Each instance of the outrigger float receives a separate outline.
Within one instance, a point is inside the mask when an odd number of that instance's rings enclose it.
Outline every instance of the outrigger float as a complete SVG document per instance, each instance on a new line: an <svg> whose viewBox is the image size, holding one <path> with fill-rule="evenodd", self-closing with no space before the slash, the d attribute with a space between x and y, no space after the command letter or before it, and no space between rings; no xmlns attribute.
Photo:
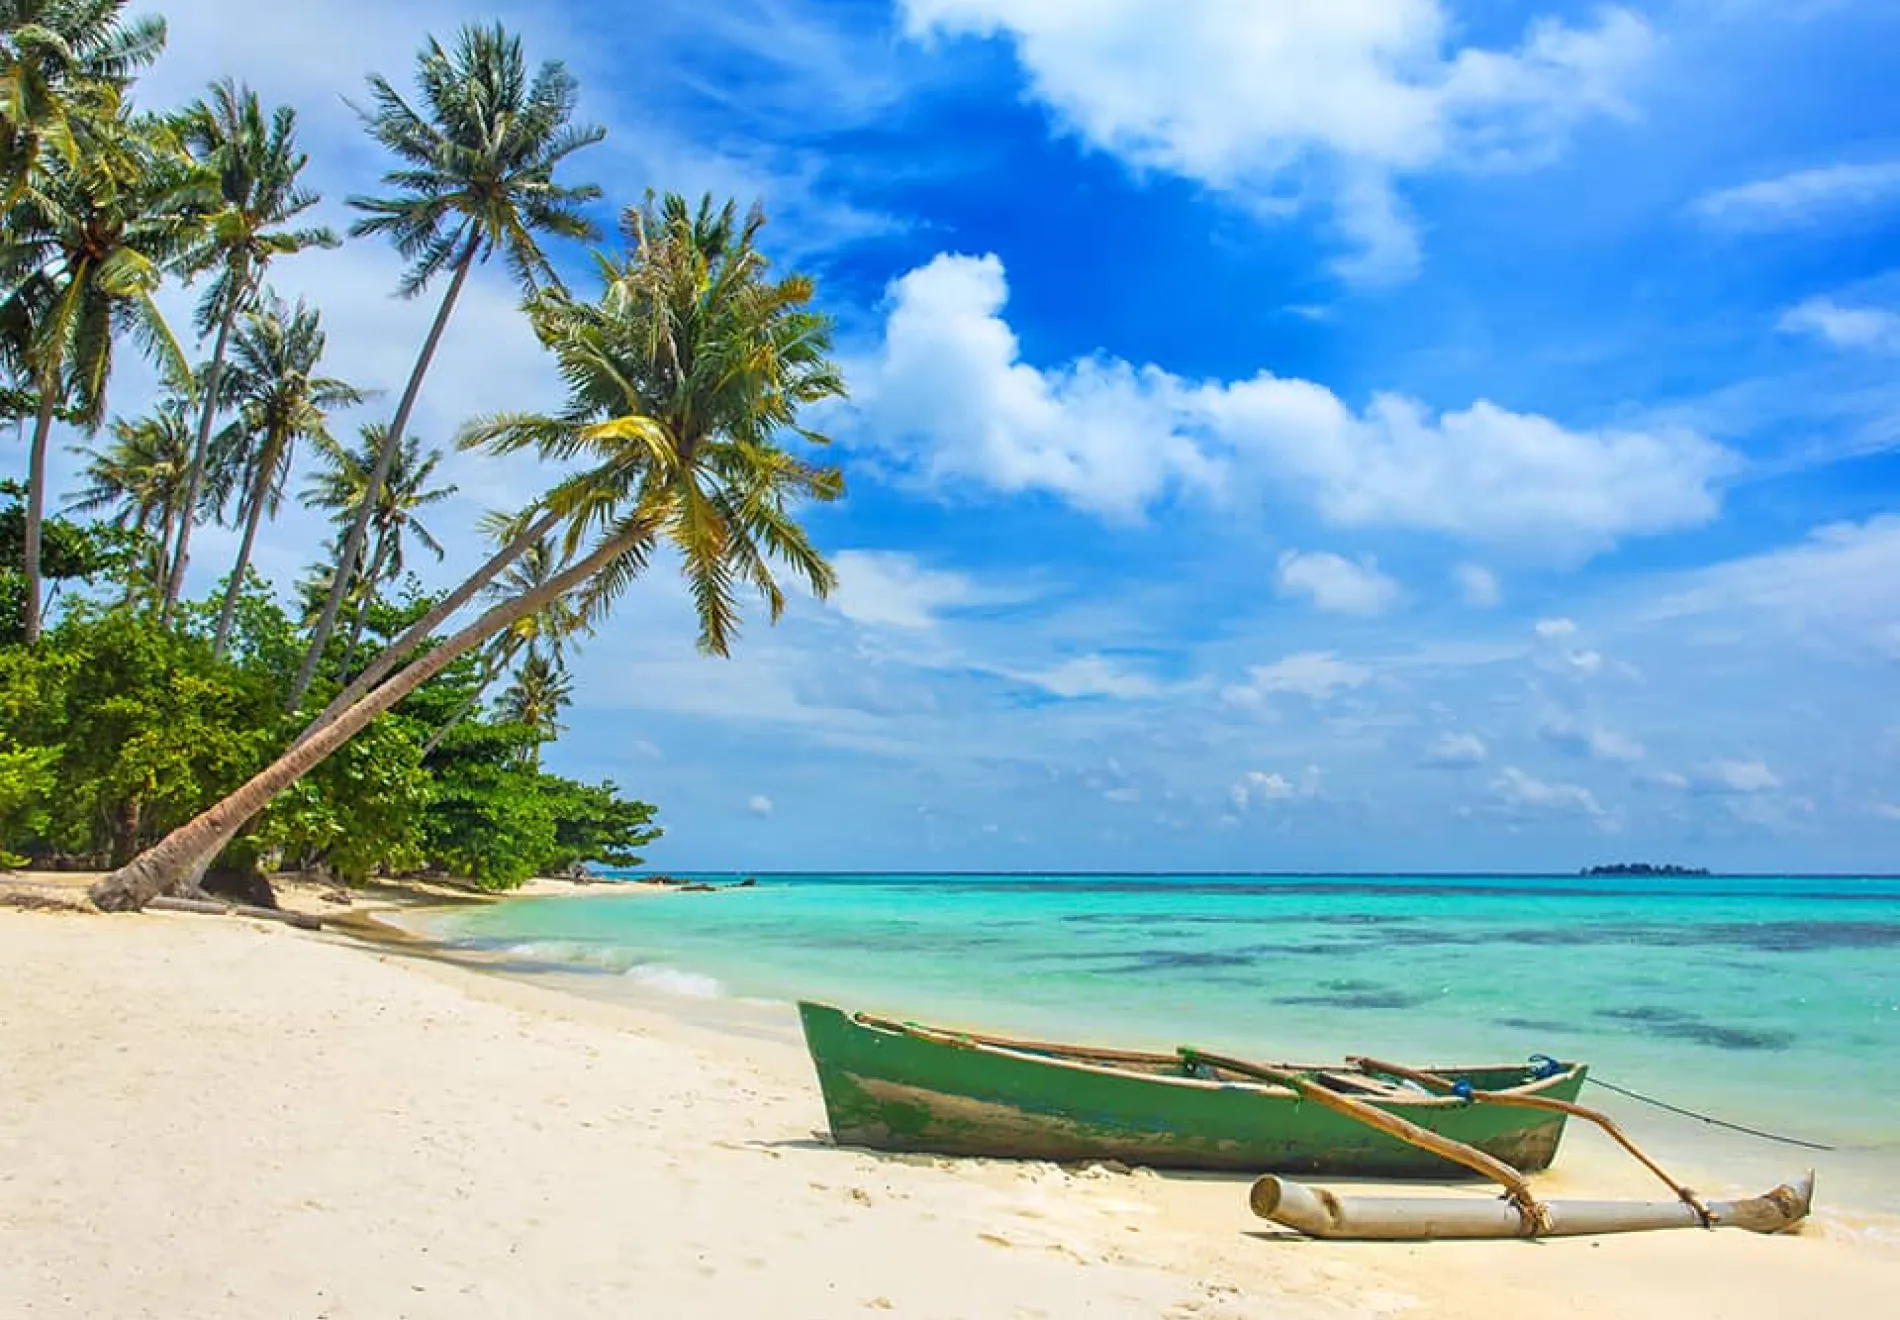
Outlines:
<svg viewBox="0 0 1900 1320"><path fill-rule="evenodd" d="M1759 1232L1780 1232L1805 1218L1812 1202L1812 1175L1749 1201L1704 1202L1644 1154L1608 1116L1576 1103L1587 1065L1536 1057L1527 1065L1416 1069L1358 1055L1334 1066L1262 1064L1185 1047L1168 1054L1019 1040L896 1021L804 1001L798 1008L836 1142L887 1151L1063 1161L1115 1161L1154 1168L1259 1173L1249 1200L1258 1215L1311 1236L1353 1238L1537 1237L1678 1227L1736 1226ZM1549 1167L1570 1117L1595 1123L1670 1187L1676 1200L1654 1203L1537 1201L1524 1175ZM1415 1179L1454 1177L1466 1170L1502 1185L1503 1200L1343 1197L1290 1180L1287 1174Z"/></svg>

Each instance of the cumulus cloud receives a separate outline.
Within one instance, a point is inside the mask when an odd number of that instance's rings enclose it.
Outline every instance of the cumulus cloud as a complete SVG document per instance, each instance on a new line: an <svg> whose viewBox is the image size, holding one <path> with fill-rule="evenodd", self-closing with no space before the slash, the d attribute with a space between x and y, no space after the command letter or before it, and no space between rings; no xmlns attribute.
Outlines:
<svg viewBox="0 0 1900 1320"><path fill-rule="evenodd" d="M1322 775L1318 766L1308 765L1296 782L1277 772L1249 771L1240 776L1229 789L1229 799L1235 811L1242 812L1320 796Z"/></svg>
<svg viewBox="0 0 1900 1320"><path fill-rule="evenodd" d="M1453 571L1454 582L1466 604L1479 609L1495 608L1502 601L1502 589L1496 574L1482 565L1467 562L1457 565Z"/></svg>
<svg viewBox="0 0 1900 1320"><path fill-rule="evenodd" d="M1067 131L1139 169L1171 172L1234 196L1264 215L1287 213L1312 194L1324 197L1357 250L1340 265L1349 277L1373 281L1405 276L1417 265L1418 243L1394 184L1402 176L1443 168L1496 168L1533 164L1554 154L1573 125L1589 117L1630 114L1625 89L1653 46L1648 26L1626 8L1603 8L1587 28L1537 18L1513 50L1455 45L1451 20L1440 0L1332 0L1324 4L1215 0L1187 5L1158 0L903 0L906 28L914 36L994 36L1010 40L1034 95Z"/></svg>
<svg viewBox="0 0 1900 1320"><path fill-rule="evenodd" d="M1368 667L1341 659L1331 652L1302 652L1290 655L1269 665L1254 667L1249 672L1249 683L1232 685L1223 690L1222 697L1232 705L1260 706L1267 697L1277 693L1293 693L1317 702L1326 700L1340 691L1361 686L1373 678L1373 671Z"/></svg>
<svg viewBox="0 0 1900 1320"><path fill-rule="evenodd" d="M1631 763L1643 759L1646 754L1643 744L1624 734L1562 714L1553 714L1545 717L1538 727L1538 736L1557 749L1574 756L1614 762Z"/></svg>
<svg viewBox="0 0 1900 1320"><path fill-rule="evenodd" d="M1701 197L1694 206L1699 217L1712 224L1733 229L1772 230L1802 227L1838 214L1875 207L1900 194L1900 159L1862 163L1839 164L1797 171L1712 192Z"/></svg>
<svg viewBox="0 0 1900 1320"><path fill-rule="evenodd" d="M855 435L918 478L936 485L972 483L1005 493L1045 492L1092 513L1133 521L1170 495L1291 488L1335 526L1419 529L1477 542L1510 544L1542 557L1577 558L1605 548L1625 537L1701 525L1719 512L1717 482L1735 463L1730 452L1685 429L1572 430L1547 417L1513 412L1483 400L1441 415L1400 394L1379 394L1360 412L1318 383L1264 373L1239 381L1190 383L1158 367L1099 356L1044 370L1022 360L1019 341L1003 316L1008 284L998 257L941 254L894 282L882 341L853 371Z"/></svg>
<svg viewBox="0 0 1900 1320"><path fill-rule="evenodd" d="M1782 781L1762 759L1717 759L1700 767L1693 782L1698 791L1721 794L1753 794L1769 792L1780 788Z"/></svg>
<svg viewBox="0 0 1900 1320"><path fill-rule="evenodd" d="M1482 764L1489 754L1486 745L1477 735L1446 732L1436 739L1423 756L1423 764L1432 768L1463 768Z"/></svg>
<svg viewBox="0 0 1900 1320"><path fill-rule="evenodd" d="M1578 625L1569 618L1545 618L1537 621L1532 628L1541 643L1534 656L1534 662L1541 670L1569 679L1582 681L1593 678L1605 670L1607 662L1600 651L1575 643L1579 633Z"/></svg>
<svg viewBox="0 0 1900 1320"><path fill-rule="evenodd" d="M1035 685L1056 696L1068 699L1095 697L1134 699L1156 696L1165 690L1156 681L1100 655L1086 655L1069 660L1048 669L1011 675Z"/></svg>
<svg viewBox="0 0 1900 1320"><path fill-rule="evenodd" d="M1003 266L997 258L942 255L896 280L882 344L872 364L852 374L859 410L873 437L933 479L972 479L1007 493L1044 490L1092 512L1135 518L1170 488L1210 484L1217 466L1177 424L1169 401L1175 386L1165 372L1106 359L1090 359L1047 373L1020 361L1017 336L1000 316L1007 295Z"/></svg>
<svg viewBox="0 0 1900 1320"><path fill-rule="evenodd" d="M1515 766L1506 766L1491 786L1494 798L1508 809L1583 815L1593 818L1603 818L1606 814L1594 795L1588 789L1576 784L1540 780Z"/></svg>
<svg viewBox="0 0 1900 1320"><path fill-rule="evenodd" d="M1401 592L1398 582L1378 570L1375 558L1364 556L1357 563L1334 553L1288 550L1278 560L1277 583L1281 595L1305 595L1320 611L1367 616L1382 614L1396 602Z"/></svg>
<svg viewBox="0 0 1900 1320"><path fill-rule="evenodd" d="M1827 297L1815 297L1790 308L1779 317L1778 328L1785 333L1810 335L1839 348L1900 352L1900 312L1883 308L1847 306Z"/></svg>
<svg viewBox="0 0 1900 1320"><path fill-rule="evenodd" d="M747 810L752 814L759 817L770 817L774 811L774 804L770 798L763 795L755 794L747 800Z"/></svg>

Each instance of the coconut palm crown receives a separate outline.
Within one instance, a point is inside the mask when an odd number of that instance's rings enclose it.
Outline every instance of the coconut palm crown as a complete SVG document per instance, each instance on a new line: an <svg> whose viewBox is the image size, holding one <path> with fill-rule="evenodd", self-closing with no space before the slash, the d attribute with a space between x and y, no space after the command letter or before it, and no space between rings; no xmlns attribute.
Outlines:
<svg viewBox="0 0 1900 1320"><path fill-rule="evenodd" d="M822 597L835 586L835 574L792 513L796 501L835 501L844 491L838 469L814 464L780 443L787 438L823 446L829 439L799 422L800 410L844 395L843 376L829 357L831 321L811 308L814 284L802 274L774 280L756 242L765 215L669 195L628 210L621 220L626 253L595 255L602 294L585 303L558 289L545 290L529 306L537 334L556 358L570 393L560 415L501 415L472 425L462 442L502 451L533 447L549 461L584 465L545 496L544 505L565 514L570 556L595 534L617 551L577 596L582 620L595 623L664 545L677 554L698 614L700 649L725 656L738 629L738 591L748 585L764 599L775 621L787 600L771 569L776 559Z"/></svg>
<svg viewBox="0 0 1900 1320"><path fill-rule="evenodd" d="M580 206L601 196L598 186L557 184L553 173L568 156L606 136L603 128L572 124L578 97L577 83L560 62L546 62L530 77L520 40L498 25L464 27L450 51L432 38L417 57L420 110L381 76L370 77L370 107L358 109L371 135L403 163L383 177L396 193L387 197L351 196L348 204L365 214L350 227L352 236L387 235L409 264L399 290L406 297L420 293L438 273L469 256L482 262L499 249L525 289L559 282L536 235L587 238L595 233Z"/></svg>

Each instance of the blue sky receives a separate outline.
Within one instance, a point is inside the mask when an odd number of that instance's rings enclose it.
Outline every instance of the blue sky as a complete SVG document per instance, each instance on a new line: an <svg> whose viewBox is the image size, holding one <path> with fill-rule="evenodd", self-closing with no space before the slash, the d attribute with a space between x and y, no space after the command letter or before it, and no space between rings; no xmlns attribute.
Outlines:
<svg viewBox="0 0 1900 1320"><path fill-rule="evenodd" d="M1460 0L656 0L628 9L543 0L472 11L436 0L324 0L262 11L230 0L175 0L172 49L142 95L163 103L229 72L298 107L329 212L383 168L342 101L371 69L403 81L421 34L497 15L574 68L609 141L575 160L618 203L651 187L762 199L778 255L819 275L854 398L827 416L852 493L812 522L841 567L842 590L750 628L732 661L696 657L687 603L665 572L643 585L575 663L580 698L550 762L565 773L611 778L661 804L670 833L652 860L675 869L1558 869L1628 857L1747 869L1894 869L1900 845L1900 245L1900 10L1884 0L1682 0L1634 7ZM557 397L497 269L475 279L420 406L419 433L441 444L468 415ZM278 284L323 306L337 372L363 385L399 386L430 305L394 302L394 255L356 243L282 267ZM457 456L438 583L475 560L474 519L535 481L524 465ZM259 567L286 582L315 556L321 528L294 512L269 531ZM194 587L223 572L234 538L214 530L195 545ZM128 369L114 405L135 412L149 387Z"/></svg>

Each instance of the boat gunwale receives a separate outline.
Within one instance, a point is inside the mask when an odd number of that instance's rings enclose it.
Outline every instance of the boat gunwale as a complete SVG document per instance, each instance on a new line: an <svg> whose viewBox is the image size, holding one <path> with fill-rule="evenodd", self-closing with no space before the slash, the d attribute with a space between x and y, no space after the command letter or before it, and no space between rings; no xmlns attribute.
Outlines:
<svg viewBox="0 0 1900 1320"><path fill-rule="evenodd" d="M1078 1072L1128 1078L1211 1091L1247 1091L1298 1101L1300 1097L1290 1086L1257 1081L1235 1081L1141 1072L1109 1063L1088 1062L1089 1057L1180 1065L1183 1056L1135 1051L1106 1050L1096 1055L1085 1047L1045 1046L1039 1042L1008 1042L856 1013L812 1001L801 1002L836 1014L851 1027L895 1038L906 1037L949 1048L968 1049L1013 1060L1055 1066ZM1396 1105L1431 1109L1464 1107L1473 1102L1454 1094L1436 1095L1422 1091L1416 1097L1366 1096L1353 1097L1382 1108ZM1565 1082L1587 1068L1582 1062L1570 1062L1559 1072L1510 1087L1486 1088L1500 1095L1537 1095ZM1304 1073L1337 1072L1375 1074L1352 1066L1275 1064L1286 1071ZM1520 1065L1497 1064L1478 1067L1423 1069L1442 1075L1517 1069ZM1044 1051L1069 1050L1071 1054Z"/></svg>

